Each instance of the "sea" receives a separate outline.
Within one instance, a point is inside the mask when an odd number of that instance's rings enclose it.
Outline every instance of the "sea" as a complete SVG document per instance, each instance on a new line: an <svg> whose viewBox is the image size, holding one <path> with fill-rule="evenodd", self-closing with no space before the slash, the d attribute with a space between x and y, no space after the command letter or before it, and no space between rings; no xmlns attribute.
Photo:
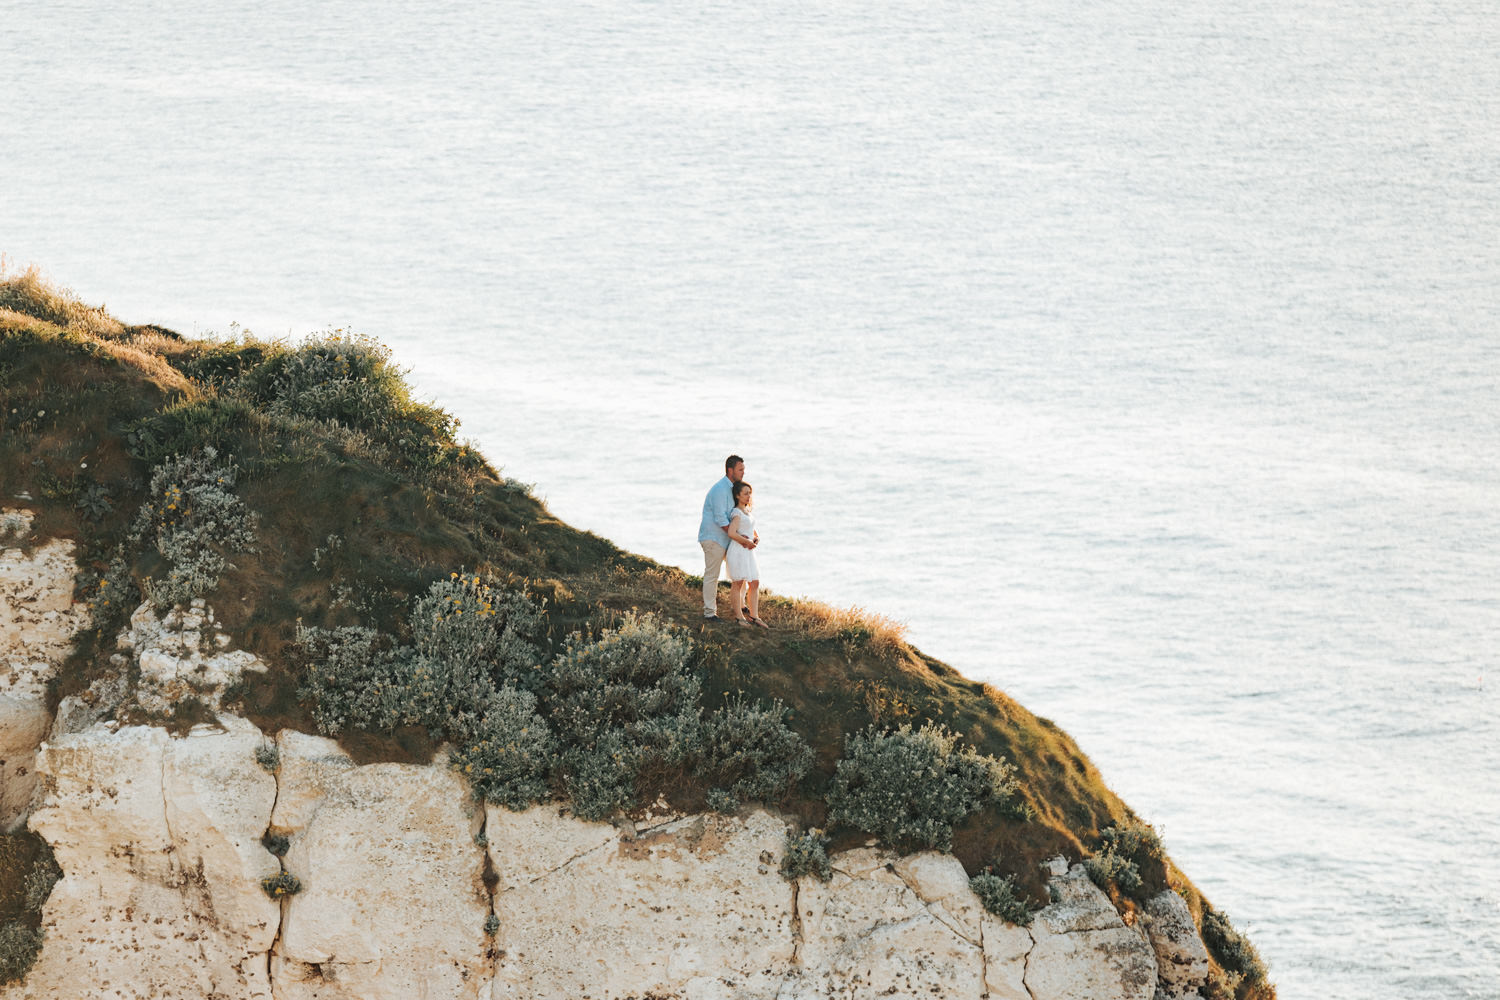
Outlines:
<svg viewBox="0 0 1500 1000"><path fill-rule="evenodd" d="M1500 997L1500 7L1478 0L934 1L326 0L0 1L0 251L11 274L30 264L130 323L156 323L191 335L294 337L336 328L376 337L506 476L531 484L557 516L651 558L697 572L699 504L730 451L744 456L756 494L765 586L899 619L914 643L1066 728L1204 893L1252 938L1283 998L1433 1000Z"/></svg>

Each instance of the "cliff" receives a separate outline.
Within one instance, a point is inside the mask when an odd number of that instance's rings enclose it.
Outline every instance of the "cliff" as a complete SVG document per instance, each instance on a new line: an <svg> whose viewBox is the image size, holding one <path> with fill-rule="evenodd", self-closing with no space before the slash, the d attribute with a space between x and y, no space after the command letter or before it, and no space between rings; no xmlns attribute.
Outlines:
<svg viewBox="0 0 1500 1000"><path fill-rule="evenodd" d="M695 621L696 580L568 528L456 438L450 417L411 398L379 345L333 332L304 345L193 342L155 328L129 327L28 275L0 284L0 484L0 778L0 997L655 997L974 996L1031 998L1274 997L1253 950L1205 900L1061 730L912 648L880 617L770 596L774 633L715 631ZM858 770L861 747L896 771L915 753L938 769L923 796Z"/></svg>

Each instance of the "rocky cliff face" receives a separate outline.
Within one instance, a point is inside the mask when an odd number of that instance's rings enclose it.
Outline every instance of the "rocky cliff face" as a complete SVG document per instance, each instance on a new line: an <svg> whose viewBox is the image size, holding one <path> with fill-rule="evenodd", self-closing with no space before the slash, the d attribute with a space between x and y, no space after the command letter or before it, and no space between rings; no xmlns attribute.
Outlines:
<svg viewBox="0 0 1500 1000"><path fill-rule="evenodd" d="M1209 964L1182 898L1164 892L1129 926L1079 867L1058 858L1050 870L1053 901L1028 928L1007 924L984 912L957 860L932 852L903 856L868 847L834 855L832 879L787 881L778 873L789 827L772 813L656 815L618 826L580 821L555 804L518 813L477 805L447 763L357 765L331 740L291 731L268 734L229 713L179 739L160 729L99 721L132 683L131 699L169 699L177 683L208 691L259 665L215 636L210 608L196 608L162 621L142 610L122 643L121 677L47 714L41 691L83 617L70 600L74 568L65 542L0 559L0 756L5 784L0 823L26 823L51 844L64 874L42 911L46 945L26 979L0 988L0 1000L72 998L361 998L694 998L905 997L1126 1000L1195 996ZM285 873L300 881L300 892L271 898L262 883Z"/></svg>

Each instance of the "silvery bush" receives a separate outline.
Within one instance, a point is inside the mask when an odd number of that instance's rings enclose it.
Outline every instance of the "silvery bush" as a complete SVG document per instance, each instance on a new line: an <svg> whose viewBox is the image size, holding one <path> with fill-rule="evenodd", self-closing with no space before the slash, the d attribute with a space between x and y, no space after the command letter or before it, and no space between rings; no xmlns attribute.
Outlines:
<svg viewBox="0 0 1500 1000"><path fill-rule="evenodd" d="M508 684L489 694L477 707L459 712L451 729L455 747L450 756L451 765L468 777L476 798L519 811L548 797L547 775L554 749L550 728L537 712L535 695Z"/></svg>
<svg viewBox="0 0 1500 1000"><path fill-rule="evenodd" d="M720 793L710 804L724 812L745 801L773 801L790 792L811 766L813 755L805 741L784 723L785 710L780 702L767 706L736 699L704 717L701 729L701 749L696 769L698 776Z"/></svg>
<svg viewBox="0 0 1500 1000"><path fill-rule="evenodd" d="M789 882L805 876L811 876L826 882L831 878L832 872L831 862L827 852L830 840L821 830L811 829L798 836L788 832L780 872Z"/></svg>
<svg viewBox="0 0 1500 1000"><path fill-rule="evenodd" d="M1008 800L1014 789L1012 765L989 755L981 755L971 747L959 747L956 736L942 727L929 723L914 731L909 724L885 733L873 726L860 733L846 735L844 756L840 760L827 797L830 822L863 830L894 846L951 849L954 826L982 808Z"/></svg>
<svg viewBox="0 0 1500 1000"><path fill-rule="evenodd" d="M987 868L970 879L970 886L988 912L1008 922L1022 926L1029 926L1032 921L1032 916L1023 897L1016 893L1013 875L996 876L991 869Z"/></svg>
<svg viewBox="0 0 1500 1000"><path fill-rule="evenodd" d="M254 546L257 519L234 491L237 472L232 464L218 462L218 453L210 446L199 451L168 459L153 470L148 500L142 506L128 536L131 542L149 541L169 564L166 579L149 581L147 596L159 611L212 593L229 564L224 553L249 551Z"/></svg>
<svg viewBox="0 0 1500 1000"><path fill-rule="evenodd" d="M596 819L634 803L636 781L647 768L672 767L683 763L699 748L701 681L687 669L691 646L683 631L650 615L630 616L617 628L606 630L595 640L576 633L569 637L565 649L549 667L545 689L548 714L563 747L559 768L578 815Z"/></svg>

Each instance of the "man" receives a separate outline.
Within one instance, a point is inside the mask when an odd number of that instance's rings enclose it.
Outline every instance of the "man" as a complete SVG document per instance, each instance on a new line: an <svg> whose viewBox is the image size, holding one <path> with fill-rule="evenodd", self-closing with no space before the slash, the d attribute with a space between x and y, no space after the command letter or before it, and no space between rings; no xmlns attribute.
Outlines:
<svg viewBox="0 0 1500 1000"><path fill-rule="evenodd" d="M714 622L722 620L717 614L717 586L730 542L727 530L734 505L732 487L744 479L744 459L737 455L730 455L725 462L725 475L710 488L704 502L699 538L705 561L703 577L703 616L705 621Z"/></svg>

